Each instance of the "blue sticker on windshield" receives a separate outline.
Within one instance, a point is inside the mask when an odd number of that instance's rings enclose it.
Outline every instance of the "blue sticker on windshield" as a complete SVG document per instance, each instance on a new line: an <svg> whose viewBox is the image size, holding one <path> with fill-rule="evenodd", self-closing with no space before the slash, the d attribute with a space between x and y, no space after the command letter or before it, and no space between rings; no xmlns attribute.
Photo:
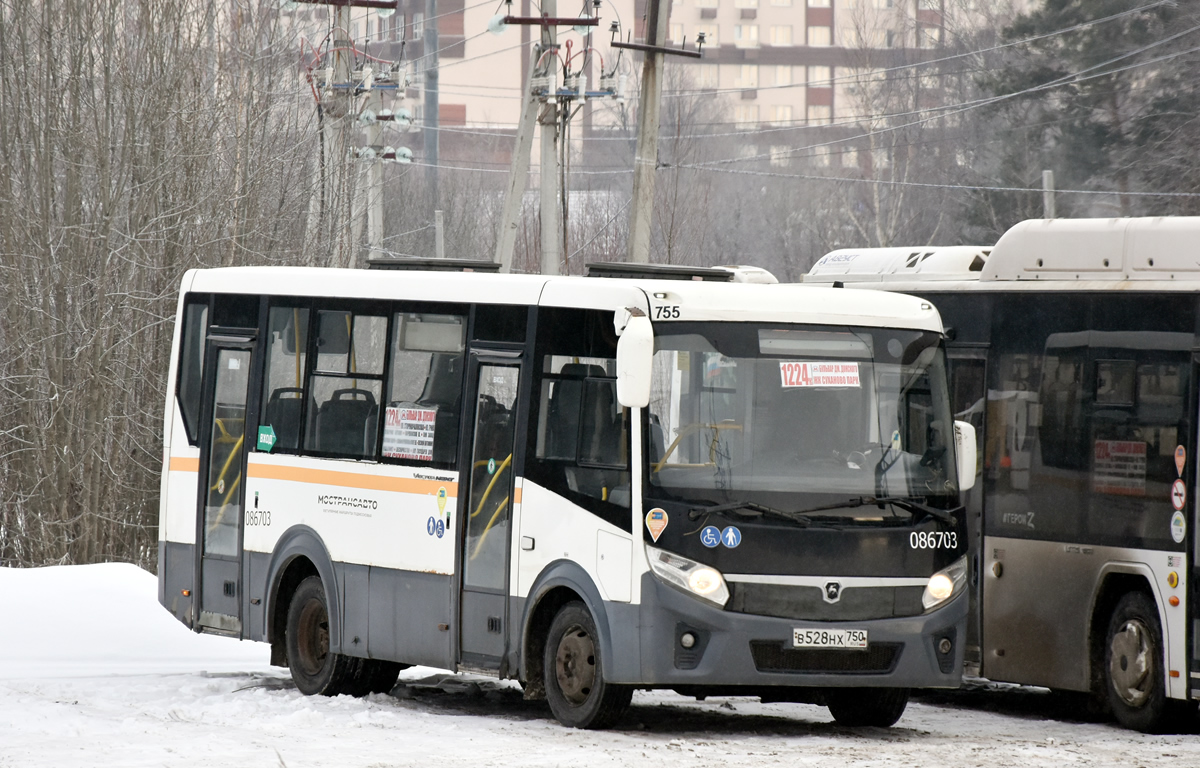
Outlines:
<svg viewBox="0 0 1200 768"><path fill-rule="evenodd" d="M735 548L740 544L742 537L739 528L732 526L727 526L720 534L722 543L729 548Z"/></svg>
<svg viewBox="0 0 1200 768"><path fill-rule="evenodd" d="M700 537L701 543L708 548L715 548L722 542L722 534L720 530L714 526L709 525L705 527L701 532Z"/></svg>

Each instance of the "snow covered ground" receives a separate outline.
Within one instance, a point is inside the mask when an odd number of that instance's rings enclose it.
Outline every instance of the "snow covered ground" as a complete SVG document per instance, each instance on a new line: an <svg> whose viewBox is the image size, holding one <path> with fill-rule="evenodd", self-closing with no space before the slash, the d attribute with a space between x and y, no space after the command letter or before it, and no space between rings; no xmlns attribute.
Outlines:
<svg viewBox="0 0 1200 768"><path fill-rule="evenodd" d="M849 729L834 725L825 708L795 704L763 704L747 699L688 700L667 692L637 693L630 713L610 732L566 730L551 719L545 703L525 701L513 685L419 668L407 670L393 693L364 699L304 697L294 689L286 672L269 666L266 645L192 634L157 605L155 577L130 565L110 564L26 570L0 569L0 766L253 766L297 768L301 766L571 766L680 768L684 766L985 766L1200 766L1200 740L1194 735L1142 736L1109 724L1074 721L1072 705L1028 688L923 698L914 702L894 729Z"/></svg>

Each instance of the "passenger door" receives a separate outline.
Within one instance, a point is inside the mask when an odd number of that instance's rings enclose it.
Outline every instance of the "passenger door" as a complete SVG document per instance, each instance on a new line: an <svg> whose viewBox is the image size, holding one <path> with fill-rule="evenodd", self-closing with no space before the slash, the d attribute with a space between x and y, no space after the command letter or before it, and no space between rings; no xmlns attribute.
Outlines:
<svg viewBox="0 0 1200 768"><path fill-rule="evenodd" d="M467 402L474 404L470 413L472 426L463 454L463 469L460 475L467 485L461 532L460 664L467 667L498 668L506 649L508 590L514 477L518 461L516 437L519 431L518 408L521 379L521 360L518 353L504 354L494 351L472 350L468 372Z"/></svg>
<svg viewBox="0 0 1200 768"><path fill-rule="evenodd" d="M981 467L986 437L987 347L982 345L949 345L948 350L948 370L950 382L950 396L954 419L970 422L976 431L977 455ZM963 501L967 517L967 529L969 541L969 605L965 661L968 674L979 675L982 660L980 615L982 552L982 523L984 496L982 478L977 478L974 487L964 495Z"/></svg>
<svg viewBox="0 0 1200 768"><path fill-rule="evenodd" d="M242 535L247 445L247 407L252 357L253 338L209 336L208 357L204 368L203 425L200 436L201 458L198 493L197 580L199 613L196 623L200 630L240 636L242 628L240 607Z"/></svg>

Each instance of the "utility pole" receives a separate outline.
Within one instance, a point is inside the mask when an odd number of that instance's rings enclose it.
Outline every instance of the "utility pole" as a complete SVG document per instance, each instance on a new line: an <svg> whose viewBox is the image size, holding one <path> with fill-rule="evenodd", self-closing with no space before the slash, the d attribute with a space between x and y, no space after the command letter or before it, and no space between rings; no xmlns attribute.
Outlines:
<svg viewBox="0 0 1200 768"><path fill-rule="evenodd" d="M700 50L693 51L665 48L666 23L665 0L648 0L649 4L645 44L613 43L613 47L644 51L641 88L638 105L638 137L635 152L630 228L628 243L628 261L636 263L649 263L649 256L656 166L657 164L661 93L661 72L664 54L679 55L695 58L702 56ZM701 36L699 43L704 44Z"/></svg>
<svg viewBox="0 0 1200 768"><path fill-rule="evenodd" d="M308 242L310 246L328 243L332 252L331 265L353 268L358 262L360 240L365 216L369 254L373 257L383 256L383 161L407 162L412 158L409 150L383 146L383 123L395 120L397 116L383 106L383 91L404 88L403 77L396 78L397 67L357 61L357 51L351 34L353 8L375 9L385 19L396 11L397 0L297 0L301 3L331 6L331 49L322 54L320 62L311 72L320 118L321 154L318 170L320 177L319 190L309 211ZM366 130L366 147L352 148L350 130L360 126ZM359 172L365 172L366 184L359 183ZM308 264L317 262L310 256Z"/></svg>
<svg viewBox="0 0 1200 768"><path fill-rule="evenodd" d="M562 224L560 201L558 138L559 127L569 116L572 101L598 97L624 98L616 90L615 64L612 73L601 73L599 91L586 92L586 77L573 77L574 87L558 86L557 26L590 27L598 25L598 16L556 18L556 0L543 0L541 17L497 16L489 24L489 30L500 34L509 25L541 26L542 30L540 44L534 51L529 72L528 88L519 121L497 239L495 259L503 272L511 271L515 241L530 160L534 120L541 126L540 169L540 265L542 274L558 274L562 255L560 235ZM564 82L570 77L568 61L565 65Z"/></svg>
<svg viewBox="0 0 1200 768"><path fill-rule="evenodd" d="M1048 219L1056 218L1054 172L1051 170L1043 170L1042 174L1043 190L1043 218Z"/></svg>
<svg viewBox="0 0 1200 768"><path fill-rule="evenodd" d="M425 0L425 16L423 34L422 70L424 74L424 150L427 184L430 194L430 204L433 209L440 209L439 178L439 74L437 7L436 0Z"/></svg>
<svg viewBox="0 0 1200 768"><path fill-rule="evenodd" d="M558 165L558 130L559 116L557 99L553 91L543 105L538 121L541 130L540 147L540 272L545 275L558 275L561 257L559 234L562 224L559 202ZM557 27L546 23L542 28L541 50L551 58L550 71L554 71L553 59L557 53ZM557 12L557 0L542 0L542 10L545 15L553 17Z"/></svg>
<svg viewBox="0 0 1200 768"><path fill-rule="evenodd" d="M643 64L641 88L638 106L638 137L635 152L631 218L628 245L628 261L635 263L649 263L649 256L660 116L661 86L661 71L664 57L662 52L646 52ZM665 25L661 10L664 0L648 0L649 5L646 38L648 44L661 48L665 42Z"/></svg>
<svg viewBox="0 0 1200 768"><path fill-rule="evenodd" d="M528 82L525 94L510 166L510 173L505 192L494 260L499 264L501 273L510 273L524 192L527 184L534 125L539 109L539 100L534 91L534 83L541 75L537 64L541 48L535 47L531 57Z"/></svg>

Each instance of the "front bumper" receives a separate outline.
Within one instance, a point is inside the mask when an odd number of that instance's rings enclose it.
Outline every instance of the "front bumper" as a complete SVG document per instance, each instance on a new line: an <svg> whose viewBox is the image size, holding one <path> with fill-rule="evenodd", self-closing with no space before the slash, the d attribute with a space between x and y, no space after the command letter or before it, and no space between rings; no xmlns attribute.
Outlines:
<svg viewBox="0 0 1200 768"><path fill-rule="evenodd" d="M667 687L718 686L800 686L956 688L961 684L968 599L965 591L930 613L909 617L837 622L819 622L761 616L727 611L669 586L648 573L643 575L639 628L641 683ZM791 636L795 628L836 629L866 629L870 638L867 650L793 649ZM688 632L697 640L691 649L682 647L681 637Z"/></svg>

